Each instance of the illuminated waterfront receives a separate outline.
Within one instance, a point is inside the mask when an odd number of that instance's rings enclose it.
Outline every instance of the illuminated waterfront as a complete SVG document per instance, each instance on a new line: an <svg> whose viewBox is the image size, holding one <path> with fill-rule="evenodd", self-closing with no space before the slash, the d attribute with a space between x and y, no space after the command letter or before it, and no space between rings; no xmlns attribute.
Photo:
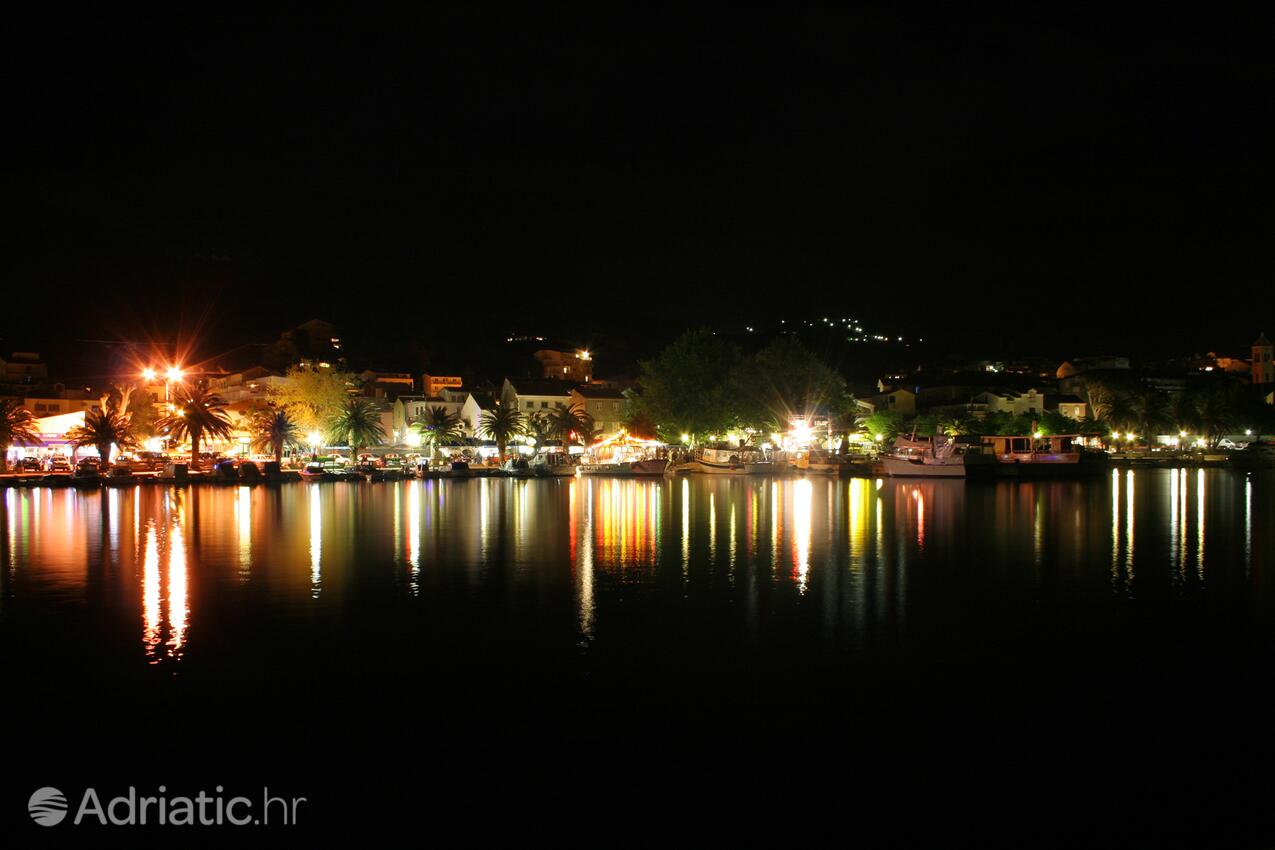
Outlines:
<svg viewBox="0 0 1275 850"><path fill-rule="evenodd" d="M1116 470L1102 480L1013 483L695 476L681 479L415 480L394 483L106 490L9 489L3 493L3 581L0 614L16 728L51 739L55 761L79 771L100 757L182 771L217 759L219 747L246 741L257 758L280 759L286 776L323 775L334 752L360 760L393 750L449 765L506 749L593 761L600 772L637 758L713 752L784 758L834 745L871 761L961 731L955 751L1011 730L1024 741L1044 722L1050 733L1032 746L1110 746L1115 716L1136 715L1154 704L1207 725L1219 717L1200 709L1237 692L1267 658L1275 591L1269 577L1275 516L1272 477L1211 470ZM1201 660L1222 665L1202 685ZM601 760L593 742L617 733Z"/></svg>

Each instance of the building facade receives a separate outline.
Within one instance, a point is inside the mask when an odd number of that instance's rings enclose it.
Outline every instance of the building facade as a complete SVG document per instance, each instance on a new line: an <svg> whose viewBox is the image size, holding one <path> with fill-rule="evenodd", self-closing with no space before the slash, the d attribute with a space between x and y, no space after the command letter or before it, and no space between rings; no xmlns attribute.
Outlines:
<svg viewBox="0 0 1275 850"><path fill-rule="evenodd" d="M1275 362L1273 362L1273 351L1275 351L1270 341L1263 332L1252 345L1251 358L1251 380L1254 385L1263 385L1275 383Z"/></svg>
<svg viewBox="0 0 1275 850"><path fill-rule="evenodd" d="M572 389L570 394L571 404L579 406L593 421L596 428L605 436L615 433L622 427L626 417L626 399L621 391L611 388L585 385Z"/></svg>
<svg viewBox="0 0 1275 850"><path fill-rule="evenodd" d="M592 380L593 370L593 357L589 351L582 349L571 351L563 351L548 349L536 350L533 355L540 364L543 378L578 383L587 383Z"/></svg>

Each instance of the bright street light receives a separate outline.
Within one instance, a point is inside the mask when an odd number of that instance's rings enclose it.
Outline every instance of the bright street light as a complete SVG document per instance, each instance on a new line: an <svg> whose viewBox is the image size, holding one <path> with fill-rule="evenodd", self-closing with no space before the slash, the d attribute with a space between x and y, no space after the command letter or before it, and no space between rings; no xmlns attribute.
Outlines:
<svg viewBox="0 0 1275 850"><path fill-rule="evenodd" d="M183 376L183 371L177 367L170 367L167 371L166 376L169 381L180 381Z"/></svg>
<svg viewBox="0 0 1275 850"><path fill-rule="evenodd" d="M144 368L141 374L143 378L148 381L153 381L156 379L157 375L156 371L151 368Z"/></svg>

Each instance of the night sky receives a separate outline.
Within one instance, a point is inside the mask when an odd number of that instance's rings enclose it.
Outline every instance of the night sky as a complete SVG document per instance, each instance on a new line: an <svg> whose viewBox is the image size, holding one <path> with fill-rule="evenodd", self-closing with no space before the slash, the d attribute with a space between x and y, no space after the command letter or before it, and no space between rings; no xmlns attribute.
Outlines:
<svg viewBox="0 0 1275 850"><path fill-rule="evenodd" d="M519 19L499 9L466 17L149 19L48 17L13 26L5 53L6 304L0 347L62 352L80 338L181 336L211 350L265 337L315 315L336 321L386 362L413 346L437 351L517 330L635 350L693 325L737 326L787 316L857 315L869 326L989 353L1245 349L1258 330L1275 331L1270 268L1272 74L1269 19L1151 15L1135 20L1028 9L1022 17L938 17L911 6L893 12L609 11L603 16L538 10Z"/></svg>

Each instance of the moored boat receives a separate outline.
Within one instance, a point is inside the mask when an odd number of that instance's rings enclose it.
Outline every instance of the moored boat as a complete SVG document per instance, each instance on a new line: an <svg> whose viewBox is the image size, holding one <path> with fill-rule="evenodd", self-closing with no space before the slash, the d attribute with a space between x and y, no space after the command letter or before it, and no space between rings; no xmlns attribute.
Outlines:
<svg viewBox="0 0 1275 850"><path fill-rule="evenodd" d="M527 478L532 477L534 473L527 459L520 456L516 455L506 460L500 467L503 472L510 477L521 478Z"/></svg>
<svg viewBox="0 0 1275 850"><path fill-rule="evenodd" d="M788 461L795 470L809 474L828 475L868 475L870 471L868 462L860 456L843 455L821 449L812 449L795 452Z"/></svg>
<svg viewBox="0 0 1275 850"><path fill-rule="evenodd" d="M317 482L322 481L331 481L335 480L336 476L327 470L321 463L316 462L306 463L299 473L303 481Z"/></svg>
<svg viewBox="0 0 1275 850"><path fill-rule="evenodd" d="M699 448L694 455L700 471L710 474L769 474L773 472L775 465L762 450L748 447L715 446Z"/></svg>
<svg viewBox="0 0 1275 850"><path fill-rule="evenodd" d="M879 458L883 475L903 477L963 478L985 473L990 474L996 462L990 454L984 454L976 447L960 445L947 436L939 435L931 437L897 437L890 450Z"/></svg>
<svg viewBox="0 0 1275 850"><path fill-rule="evenodd" d="M1084 450L1078 443L1079 435L1063 435L989 435L981 437L984 448L996 460L995 471L998 476L1027 478L1034 477L1061 477L1100 474L1110 465L1106 454Z"/></svg>
<svg viewBox="0 0 1275 850"><path fill-rule="evenodd" d="M668 467L667 447L659 441L635 437L622 429L615 434L591 446L579 463L579 474L586 475L652 476L665 474Z"/></svg>
<svg viewBox="0 0 1275 850"><path fill-rule="evenodd" d="M545 477L562 477L573 476L577 474L578 465L571 456L556 452L539 454L531 460L532 471L538 476Z"/></svg>

